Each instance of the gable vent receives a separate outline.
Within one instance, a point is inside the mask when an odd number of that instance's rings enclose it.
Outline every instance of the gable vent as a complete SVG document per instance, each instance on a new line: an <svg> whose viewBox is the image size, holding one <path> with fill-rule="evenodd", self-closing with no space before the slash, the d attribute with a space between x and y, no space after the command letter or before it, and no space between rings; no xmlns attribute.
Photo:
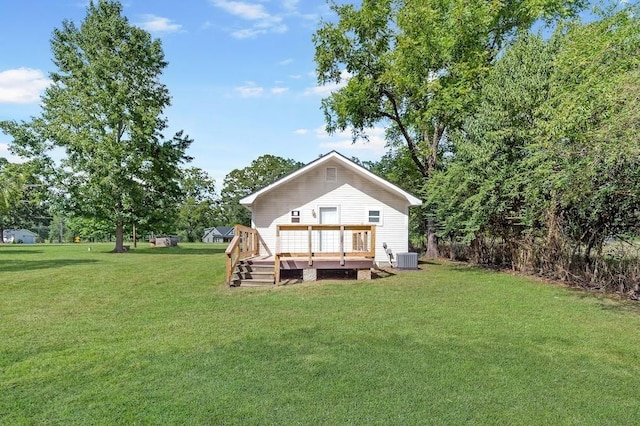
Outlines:
<svg viewBox="0 0 640 426"><path fill-rule="evenodd" d="M329 182L336 182L337 180L337 168L335 167L327 167L326 170L326 181Z"/></svg>

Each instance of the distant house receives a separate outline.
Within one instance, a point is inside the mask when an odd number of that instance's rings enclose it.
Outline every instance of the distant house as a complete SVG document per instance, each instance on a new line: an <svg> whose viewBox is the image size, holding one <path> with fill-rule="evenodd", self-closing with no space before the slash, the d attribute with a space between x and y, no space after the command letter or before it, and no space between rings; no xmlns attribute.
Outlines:
<svg viewBox="0 0 640 426"><path fill-rule="evenodd" d="M26 229L9 229L3 231L3 239L4 243L12 243L33 244L37 242L38 235Z"/></svg>
<svg viewBox="0 0 640 426"><path fill-rule="evenodd" d="M204 234L202 238L202 242L209 243L217 243L230 242L233 238L235 234L234 227L220 226L217 227L207 228L204 230Z"/></svg>

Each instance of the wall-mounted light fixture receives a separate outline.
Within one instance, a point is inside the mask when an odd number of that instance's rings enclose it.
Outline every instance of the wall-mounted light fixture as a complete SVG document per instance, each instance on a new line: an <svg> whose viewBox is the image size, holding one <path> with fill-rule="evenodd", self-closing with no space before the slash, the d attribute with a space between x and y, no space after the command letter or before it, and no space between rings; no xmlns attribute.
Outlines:
<svg viewBox="0 0 640 426"><path fill-rule="evenodd" d="M316 217L316 213L315 209L312 209L312 215L315 219Z"/></svg>

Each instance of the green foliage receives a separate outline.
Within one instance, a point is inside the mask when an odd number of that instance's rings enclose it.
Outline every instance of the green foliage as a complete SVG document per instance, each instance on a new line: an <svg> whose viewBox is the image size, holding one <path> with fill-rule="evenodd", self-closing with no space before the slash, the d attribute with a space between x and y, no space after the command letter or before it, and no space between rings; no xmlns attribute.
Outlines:
<svg viewBox="0 0 640 426"><path fill-rule="evenodd" d="M181 180L181 188L184 196L180 204L178 219L178 227L184 232L186 237L189 242L193 242L199 240L203 234L204 228L215 224L217 217L216 205L218 201L215 190L215 182L204 170L194 167L186 169Z"/></svg>
<svg viewBox="0 0 640 426"><path fill-rule="evenodd" d="M113 232L113 228L109 222L78 217L74 217L66 221L64 229L66 230L66 238L65 242L75 242L76 237L80 238L80 241L109 241L114 234Z"/></svg>
<svg viewBox="0 0 640 426"><path fill-rule="evenodd" d="M607 236L630 232L639 233L640 218L640 146L636 137L640 131L640 21L637 8L623 11L584 26L576 24L568 26L566 33L557 35L558 51L550 84L549 99L541 108L542 119L536 154L533 159L538 165L539 172L536 177L546 179L550 192L546 209L560 209L565 231L569 237L587 245L587 253L593 247L600 247Z"/></svg>
<svg viewBox="0 0 640 426"><path fill-rule="evenodd" d="M530 146L539 122L538 108L547 95L551 70L552 50L537 36L524 36L517 41L494 66L483 83L480 102L475 114L467 119L461 131L453 132L451 136L455 147L455 155L449 162L445 170L437 173L427 187L428 200L436 206L442 234L461 237L467 243L476 238L478 232L491 230L507 239L520 232L523 221L528 220L524 197L528 176L527 168L523 163L530 154Z"/></svg>
<svg viewBox="0 0 640 426"><path fill-rule="evenodd" d="M146 31L131 25L122 14L122 5L116 1L101 0L89 3L86 17L78 28L73 22L63 21L62 28L54 30L51 44L56 71L51 74L52 83L42 98L42 115L28 123L4 123L2 129L13 136L15 145L25 153L44 156L50 147L61 147L66 153L59 174L59 181L64 197L64 208L75 215L113 223L116 233L116 252L122 249L122 230L125 223L136 223L144 227L164 228L175 217L180 193L179 181L180 173L179 164L190 159L184 153L192 141L180 132L170 139L165 139L161 132L168 126L162 115L170 100L168 89L158 80L166 64L160 41L152 39Z"/></svg>
<svg viewBox="0 0 640 426"><path fill-rule="evenodd" d="M518 34L527 32L536 21L544 19L550 22L560 17L575 15L587 2L583 0L520 0L483 2L454 0L385 0L381 1L364 1L359 9L350 4L342 5L332 2L332 8L338 17L337 22L323 22L314 36L316 69L319 84L340 83L344 85L322 101L328 132L335 132L351 128L354 140L366 137L366 130L380 123L386 126L388 144L392 147L404 146L418 171L426 181L437 171L444 156L451 148L450 134L460 129L465 117L479 102L480 83L508 42ZM427 234L427 255L437 257L438 251L435 239L434 213L427 204L421 214Z"/></svg>
<svg viewBox="0 0 640 426"><path fill-rule="evenodd" d="M640 149L636 137L640 129L640 87L637 83L640 73L640 23L636 8L628 8L587 24L573 22L560 27L551 39L523 35L506 51L483 81L479 104L474 113L467 116L461 130L451 134L456 151L445 169L435 175L428 187L429 200L436 206L444 234L457 236L468 242L491 238L511 246L507 251L507 263L513 265L525 253L526 262L516 266L553 271L571 269L576 254L581 252L588 263L595 248L599 256L606 238L621 235L637 235L640 231Z"/></svg>
<svg viewBox="0 0 640 426"><path fill-rule="evenodd" d="M33 160L18 164L8 162L5 158L0 158L0 230L10 228L32 227L35 225L48 223L50 219L48 212L50 195L48 185L48 178L47 167L39 160Z"/></svg>
<svg viewBox="0 0 640 426"><path fill-rule="evenodd" d="M225 225L232 226L239 224L247 226L251 226L251 213L243 206L239 205L239 200L252 193L274 182L285 175L296 170L304 165L303 163L267 154L259 157L248 166L241 169L235 169L228 174L224 179L221 197L221 211L222 219Z"/></svg>
<svg viewBox="0 0 640 426"><path fill-rule="evenodd" d="M578 12L586 3L581 0L482 2L421 0L417 1L386 0L382 1L364 1L358 10L351 4L343 5L333 3L332 8L338 16L338 22L323 22L314 36L318 83L345 83L344 87L335 91L322 102L329 132L352 128L354 139L365 136L367 129L381 122L390 126L388 136L392 143L405 144L415 165L423 176L429 177L435 170L446 131L458 127L461 117L477 100L479 82L508 41L516 34L527 31L539 18L553 19Z"/></svg>

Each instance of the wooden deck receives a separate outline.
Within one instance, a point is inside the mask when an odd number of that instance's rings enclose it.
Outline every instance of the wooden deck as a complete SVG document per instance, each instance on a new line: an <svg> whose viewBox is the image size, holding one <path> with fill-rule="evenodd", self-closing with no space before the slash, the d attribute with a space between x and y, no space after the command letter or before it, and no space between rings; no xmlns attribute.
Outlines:
<svg viewBox="0 0 640 426"><path fill-rule="evenodd" d="M375 225L314 224L282 224L277 226L275 254L260 254L260 236L255 229L237 225L235 229L235 237L227 248L227 284L232 285L250 281L256 282L271 282L277 284L281 282L281 271L302 271L302 280L307 281L314 281L321 275L317 271L354 271L358 279L371 279L371 270L375 265ZM272 273L266 272L270 266Z"/></svg>
<svg viewBox="0 0 640 426"><path fill-rule="evenodd" d="M368 257L359 257L355 256L342 258L338 256L324 257L314 257L311 265L309 265L309 259L306 255L305 257L280 257L280 270L311 269L366 269L374 266L373 259ZM258 265L274 265L276 260L275 256L261 256L251 258L252 263Z"/></svg>

